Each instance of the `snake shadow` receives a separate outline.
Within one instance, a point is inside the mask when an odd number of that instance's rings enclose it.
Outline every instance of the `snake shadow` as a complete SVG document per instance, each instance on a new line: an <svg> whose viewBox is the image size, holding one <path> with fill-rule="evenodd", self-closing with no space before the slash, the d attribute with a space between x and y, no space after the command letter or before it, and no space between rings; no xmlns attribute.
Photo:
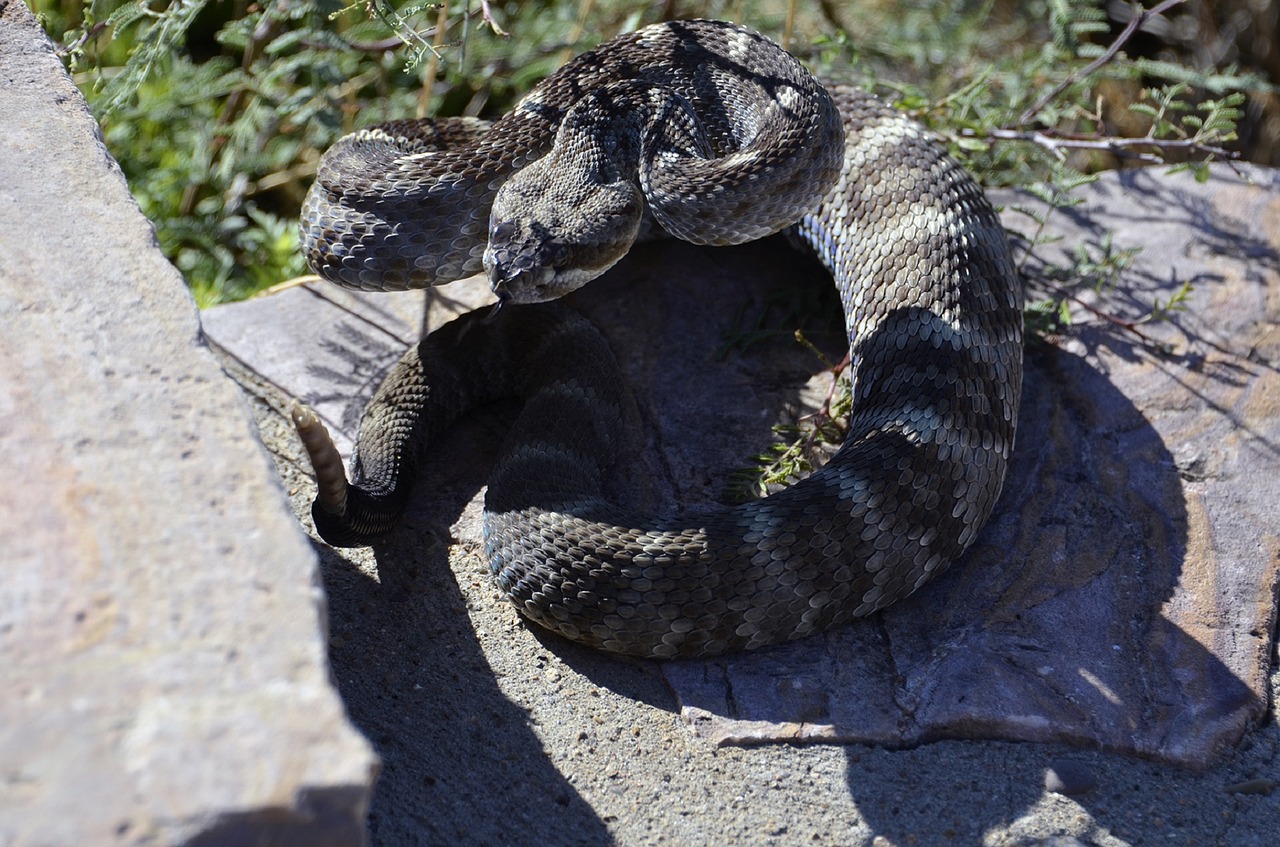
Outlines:
<svg viewBox="0 0 1280 847"><path fill-rule="evenodd" d="M513 417L513 406L498 404L469 417L445 435L436 454L443 460L417 483L402 525L373 547L371 563L316 543L329 607L331 666L351 719L374 745L383 763L367 822L372 844L607 844L613 841L604 822L548 757L544 740L530 727L531 712L501 689L494 661L500 662L508 640L477 632L468 592L458 580L488 584L488 573L469 573L448 560L451 544L479 550L477 497ZM667 375L660 391L642 390L634 406L620 467L629 470L616 483L638 507L672 511L724 500L727 476L707 472L689 434L710 432L722 464L742 465L750 455L747 445L768 445L771 423L800 402L798 384L824 368L820 359L791 339L794 313L815 311L807 298L829 298L824 311L839 310L825 275L774 244L709 254L686 245L642 247L573 303L605 330L634 386L645 386L654 372ZM666 712L678 710L655 663L619 660L531 628L534 647L552 653L591 683ZM843 343L838 320L811 326L811 336L837 360ZM745 391L771 411L768 416L721 413ZM690 276L720 275L721 285L690 301L683 292ZM774 362L763 385L751 362ZM503 603L490 589L475 605ZM671 368L681 361L685 378Z"/></svg>
<svg viewBox="0 0 1280 847"><path fill-rule="evenodd" d="M1015 778L979 754L977 767L1006 788L992 801L986 779L956 781L952 771L926 764L955 754L954 747L931 749L929 742L949 740L1038 741L1086 751L1111 751L1196 767L1212 763L1265 713L1267 704L1215 654L1164 614L1183 576L1190 524L1184 483L1192 478L1145 415L1095 360L1099 349L1124 362L1145 362L1166 373L1180 363L1112 331L1086 328L1076 339L1093 357L1035 341L1029 345L1018 441L1004 495L978 541L950 570L911 598L864 622L780 648L699 663L703 677L727 682L714 696L723 716L747 723L828 724L834 741L876 743L922 765L890 795L869 771L879 760L855 744L848 747L848 789L872 829L896 841L918 840L931 798L974 792L977 834L1021 818L1042 798L1042 769L1062 747L1038 747L1018 758L1026 772ZM774 243L716 252L715 266L698 265L688 247L655 247L580 305L607 333L632 382L645 435L628 488L649 490L650 507L669 512L712 505L724 497L716 485L772 439L767 426L812 401L792 387L822 370L803 358L775 368L787 355L776 333L762 346L712 369L706 341L736 298L758 313L784 293L811 286L813 272ZM695 705L706 690L686 687L669 673L680 706ZM1138 268L1138 284L1162 291L1171 284ZM676 308L661 304L676 292L700 292ZM643 292L643 301L622 300L623 287ZM745 277L766 280L747 292Z"/></svg>
<svg viewBox="0 0 1280 847"><path fill-rule="evenodd" d="M1175 384L1208 415L1226 417L1268 455L1280 455L1280 448L1201 388L1205 377L1235 391L1270 363L1224 348L1223 333L1193 300L1189 312L1170 319L1185 340L1176 353L1161 353L1126 334L1097 325L1076 329L1071 349L1030 342L1018 443L1006 492L976 546L948 573L882 618L881 636L887 649L924 645L900 667L945 673L933 685L904 681L896 690L911 706L920 742L985 735L1058 743L1006 747L1000 756L982 756L982 745L932 744L904 752L893 764L911 778L883 791L883 752L851 745L848 752L848 788L874 832L896 843L941 843L944 833L922 827L921 821L938 821L939 807L957 809L948 838L979 840L1025 816L1042 799L1044 770L1055 757L1083 761L1105 789L1072 798L1089 812L1098 833L1137 844L1151 835L1150 827L1127 810L1129 791L1142 803L1140 781L1160 785L1164 808L1193 807L1204 787L1188 773L1169 772L1170 761L1199 771L1229 759L1239 738L1265 717L1269 704L1204 644L1221 642L1175 624L1174 591L1191 592L1213 617L1238 615L1224 573L1187 573L1190 527L1208 531L1203 495L1187 496L1206 478L1197 456L1164 439L1151 422L1171 407L1168 398L1147 416L1112 378L1106 362L1142 366L1153 379ZM1140 170L1122 173L1116 185L1099 187L1105 212L1065 210L1063 250L1138 231L1151 240L1108 303L1120 314L1141 315L1187 281L1203 293L1227 282L1209 259L1230 258L1248 284L1263 285L1280 270L1280 255L1256 230L1256 222L1234 216L1203 197ZM979 633L959 622L954 597L982 610ZM1023 727L973 720L980 714L999 716L1002 705ZM964 660L918 663L940 647ZM1028 268L1043 275L1045 256L1033 256ZM1172 238L1151 222L1178 227Z"/></svg>
<svg viewBox="0 0 1280 847"><path fill-rule="evenodd" d="M366 821L371 845L541 844L606 845L614 842L603 821L554 765L530 725L530 715L502 691L468 614L468 600L449 561L450 528L465 512L493 458L487 445L501 442L502 409L490 409L444 438L440 454L449 458L419 484L405 522L372 549L376 578L338 551L316 541L329 608L331 667L351 720L373 744L383 762Z"/></svg>

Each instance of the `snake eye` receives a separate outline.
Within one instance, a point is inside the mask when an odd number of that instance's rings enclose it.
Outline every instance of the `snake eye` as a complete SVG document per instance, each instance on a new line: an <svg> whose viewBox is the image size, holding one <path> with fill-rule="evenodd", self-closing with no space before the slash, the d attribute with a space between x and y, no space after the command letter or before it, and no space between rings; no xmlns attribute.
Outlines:
<svg viewBox="0 0 1280 847"><path fill-rule="evenodd" d="M490 242L496 242L500 243L512 240L516 234L516 226L510 221L502 221L493 224L490 229L490 233L489 238Z"/></svg>

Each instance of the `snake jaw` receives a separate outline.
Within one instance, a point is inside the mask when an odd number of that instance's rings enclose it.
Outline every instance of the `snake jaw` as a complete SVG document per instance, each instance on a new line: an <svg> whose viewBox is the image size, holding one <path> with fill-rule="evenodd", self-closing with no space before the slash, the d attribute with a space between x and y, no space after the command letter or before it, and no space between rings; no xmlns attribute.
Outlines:
<svg viewBox="0 0 1280 847"><path fill-rule="evenodd" d="M510 220L500 220L496 214L491 219L488 243L483 254L483 264L493 292L502 302L523 303L543 302L560 295L552 291L552 284L556 276L555 265L564 258L551 246L554 242L546 228L534 222L517 222Z"/></svg>

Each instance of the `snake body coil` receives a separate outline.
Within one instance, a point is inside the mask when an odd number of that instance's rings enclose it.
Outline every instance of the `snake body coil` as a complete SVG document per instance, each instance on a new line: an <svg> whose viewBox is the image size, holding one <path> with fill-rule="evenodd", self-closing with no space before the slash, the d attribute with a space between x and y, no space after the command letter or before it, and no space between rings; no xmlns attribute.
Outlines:
<svg viewBox="0 0 1280 847"><path fill-rule="evenodd" d="M699 656L766 646L810 634L882 608L922 586L968 547L992 512L1012 450L1022 377L1021 291L1001 225L975 182L914 123L853 87L822 88L789 55L758 35L725 22L689 21L653 26L613 41L565 66L495 125L391 123L346 138L326 154L303 216L303 239L311 267L336 282L370 289L441 283L485 268L499 296L516 302L549 300L602 272L647 228L703 243L738 243L790 225L830 270L842 297L853 362L853 405L847 442L823 468L782 492L729 510L673 518L634 515L603 498L603 482L621 436L620 399L609 348L591 326L557 303L506 308L489 324L469 314L423 340L391 372L364 414L351 487L314 415L294 414L317 469L320 490L313 512L320 534L333 544L361 544L392 526L403 508L406 490L436 434L466 408L494 396L522 395L526 404L486 492L485 543L498 584L527 618L568 637L609 651L651 657Z"/></svg>

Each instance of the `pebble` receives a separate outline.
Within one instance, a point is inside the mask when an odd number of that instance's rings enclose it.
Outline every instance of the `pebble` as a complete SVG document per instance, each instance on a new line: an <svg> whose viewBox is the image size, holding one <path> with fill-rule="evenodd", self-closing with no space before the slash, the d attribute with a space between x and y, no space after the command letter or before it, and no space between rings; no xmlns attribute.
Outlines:
<svg viewBox="0 0 1280 847"><path fill-rule="evenodd" d="M1275 788L1277 781L1267 778L1257 778L1226 786L1225 791L1232 794L1261 795L1270 795Z"/></svg>
<svg viewBox="0 0 1280 847"><path fill-rule="evenodd" d="M1044 785L1047 790L1064 795L1071 796L1087 793L1097 787L1097 779L1092 769L1087 765L1079 761L1067 759L1054 759L1044 773Z"/></svg>

